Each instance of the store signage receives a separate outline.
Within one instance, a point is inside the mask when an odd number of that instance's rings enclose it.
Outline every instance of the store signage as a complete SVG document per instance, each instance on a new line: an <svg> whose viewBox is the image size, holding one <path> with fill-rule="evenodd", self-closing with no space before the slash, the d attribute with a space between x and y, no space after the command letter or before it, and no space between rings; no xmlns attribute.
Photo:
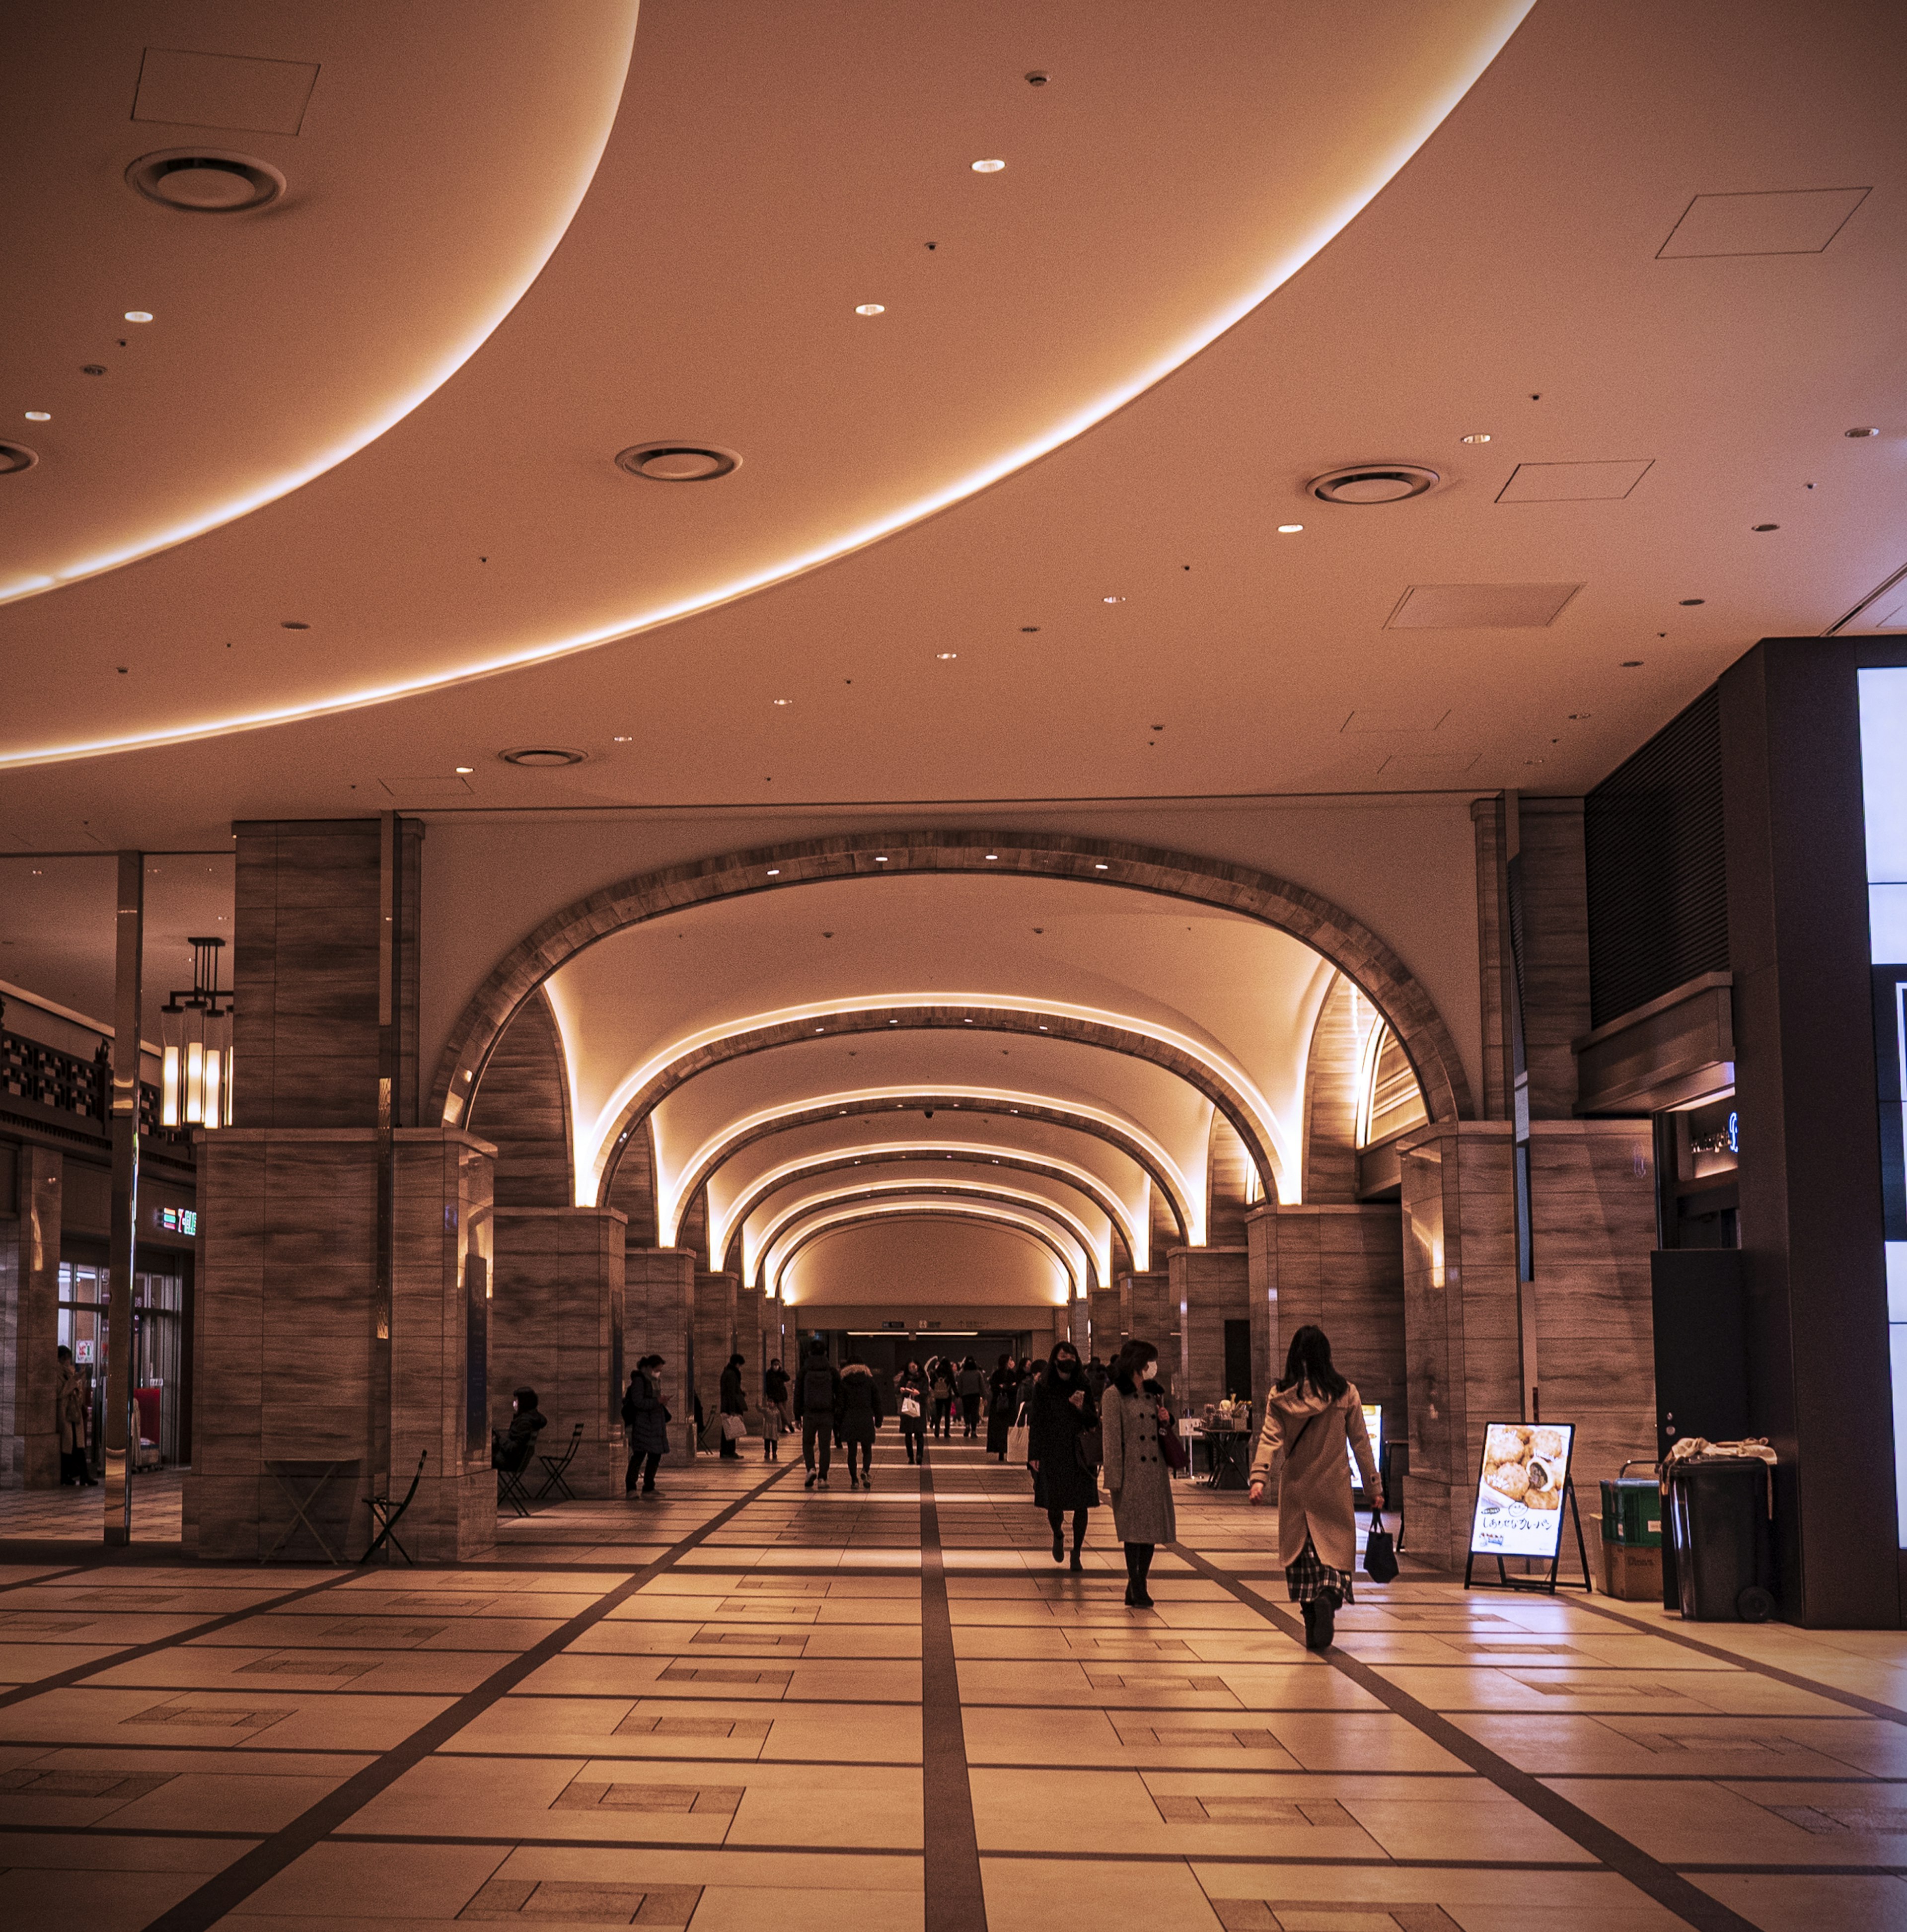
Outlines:
<svg viewBox="0 0 1907 1932"><path fill-rule="evenodd" d="M95 1343L92 1340L81 1340L75 1344L75 1357L77 1363L89 1365L94 1361Z"/></svg>
<svg viewBox="0 0 1907 1932"><path fill-rule="evenodd" d="M1469 1547L1471 1553L1553 1559L1558 1556L1575 1426L1491 1423L1487 1425Z"/></svg>
<svg viewBox="0 0 1907 1932"><path fill-rule="evenodd" d="M162 1208L157 1211L158 1224L161 1231L191 1238L197 1236L198 1217L196 1210Z"/></svg>
<svg viewBox="0 0 1907 1932"><path fill-rule="evenodd" d="M1382 1468L1383 1411L1381 1404L1363 1403L1362 1406L1373 1459L1381 1474ZM1347 1439L1347 1447L1353 1488L1362 1493L1362 1474L1358 1467L1355 1454Z"/></svg>

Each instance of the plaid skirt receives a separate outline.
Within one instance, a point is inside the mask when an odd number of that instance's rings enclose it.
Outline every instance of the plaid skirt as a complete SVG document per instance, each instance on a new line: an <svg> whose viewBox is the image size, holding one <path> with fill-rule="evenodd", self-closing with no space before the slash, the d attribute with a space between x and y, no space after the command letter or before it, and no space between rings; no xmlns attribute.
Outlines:
<svg viewBox="0 0 1907 1932"><path fill-rule="evenodd" d="M1323 1564L1309 1533L1299 1559L1287 1568L1286 1574L1290 1600L1299 1603L1309 1603L1326 1589L1335 1592L1341 1604L1354 1601L1352 1574Z"/></svg>

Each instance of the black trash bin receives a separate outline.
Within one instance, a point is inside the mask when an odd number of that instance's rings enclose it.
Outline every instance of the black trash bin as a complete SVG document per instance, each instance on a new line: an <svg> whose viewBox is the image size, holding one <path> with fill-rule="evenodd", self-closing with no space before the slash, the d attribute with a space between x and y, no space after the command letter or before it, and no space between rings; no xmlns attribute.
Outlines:
<svg viewBox="0 0 1907 1932"><path fill-rule="evenodd" d="M1770 1508L1772 1469L1758 1458L1734 1456L1678 1461L1669 1466L1669 1520L1682 1616L1689 1620L1766 1622L1776 1613Z"/></svg>

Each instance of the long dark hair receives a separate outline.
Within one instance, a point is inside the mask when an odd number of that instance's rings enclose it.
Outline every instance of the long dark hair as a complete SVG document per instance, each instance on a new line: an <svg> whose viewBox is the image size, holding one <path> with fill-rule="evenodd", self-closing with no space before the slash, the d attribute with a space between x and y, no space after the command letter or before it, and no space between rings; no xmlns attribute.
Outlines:
<svg viewBox="0 0 1907 1932"><path fill-rule="evenodd" d="M1332 1366L1330 1342L1323 1330L1315 1324L1306 1324L1293 1334L1287 1355L1285 1375L1278 1385L1281 1390L1303 1388L1306 1384L1329 1401L1335 1401L1346 1393L1350 1384Z"/></svg>
<svg viewBox="0 0 1907 1932"><path fill-rule="evenodd" d="M1150 1342L1134 1337L1125 1342L1113 1364L1110 1377L1116 1386L1124 1394L1136 1396L1143 1393L1140 1385L1141 1375L1147 1364L1158 1360L1158 1351Z"/></svg>

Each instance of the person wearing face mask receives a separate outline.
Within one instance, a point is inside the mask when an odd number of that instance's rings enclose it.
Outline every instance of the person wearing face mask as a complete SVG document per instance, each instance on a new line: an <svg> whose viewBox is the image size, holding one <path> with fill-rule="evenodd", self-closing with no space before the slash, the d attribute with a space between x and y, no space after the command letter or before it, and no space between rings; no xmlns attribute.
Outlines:
<svg viewBox="0 0 1907 1932"><path fill-rule="evenodd" d="M1125 1600L1128 1607L1149 1608L1153 1604L1146 1586L1155 1546L1176 1540L1176 1516L1168 1468L1158 1440L1161 1427L1170 1414L1157 1394L1157 1350L1151 1342L1135 1338L1125 1342L1112 1367L1101 1410L1105 1482L1111 1498L1117 1532L1124 1546L1128 1580Z"/></svg>
<svg viewBox="0 0 1907 1932"><path fill-rule="evenodd" d="M1096 1463L1083 1438L1098 1426L1099 1414L1086 1384L1079 1354L1070 1342L1062 1342L1052 1352L1047 1373L1029 1405L1029 1463L1035 1478L1035 1501L1044 1507L1052 1529L1053 1560L1065 1560L1064 1524L1067 1514L1071 1514L1073 1539L1070 1569L1083 1571L1082 1552L1089 1510L1100 1504Z"/></svg>

